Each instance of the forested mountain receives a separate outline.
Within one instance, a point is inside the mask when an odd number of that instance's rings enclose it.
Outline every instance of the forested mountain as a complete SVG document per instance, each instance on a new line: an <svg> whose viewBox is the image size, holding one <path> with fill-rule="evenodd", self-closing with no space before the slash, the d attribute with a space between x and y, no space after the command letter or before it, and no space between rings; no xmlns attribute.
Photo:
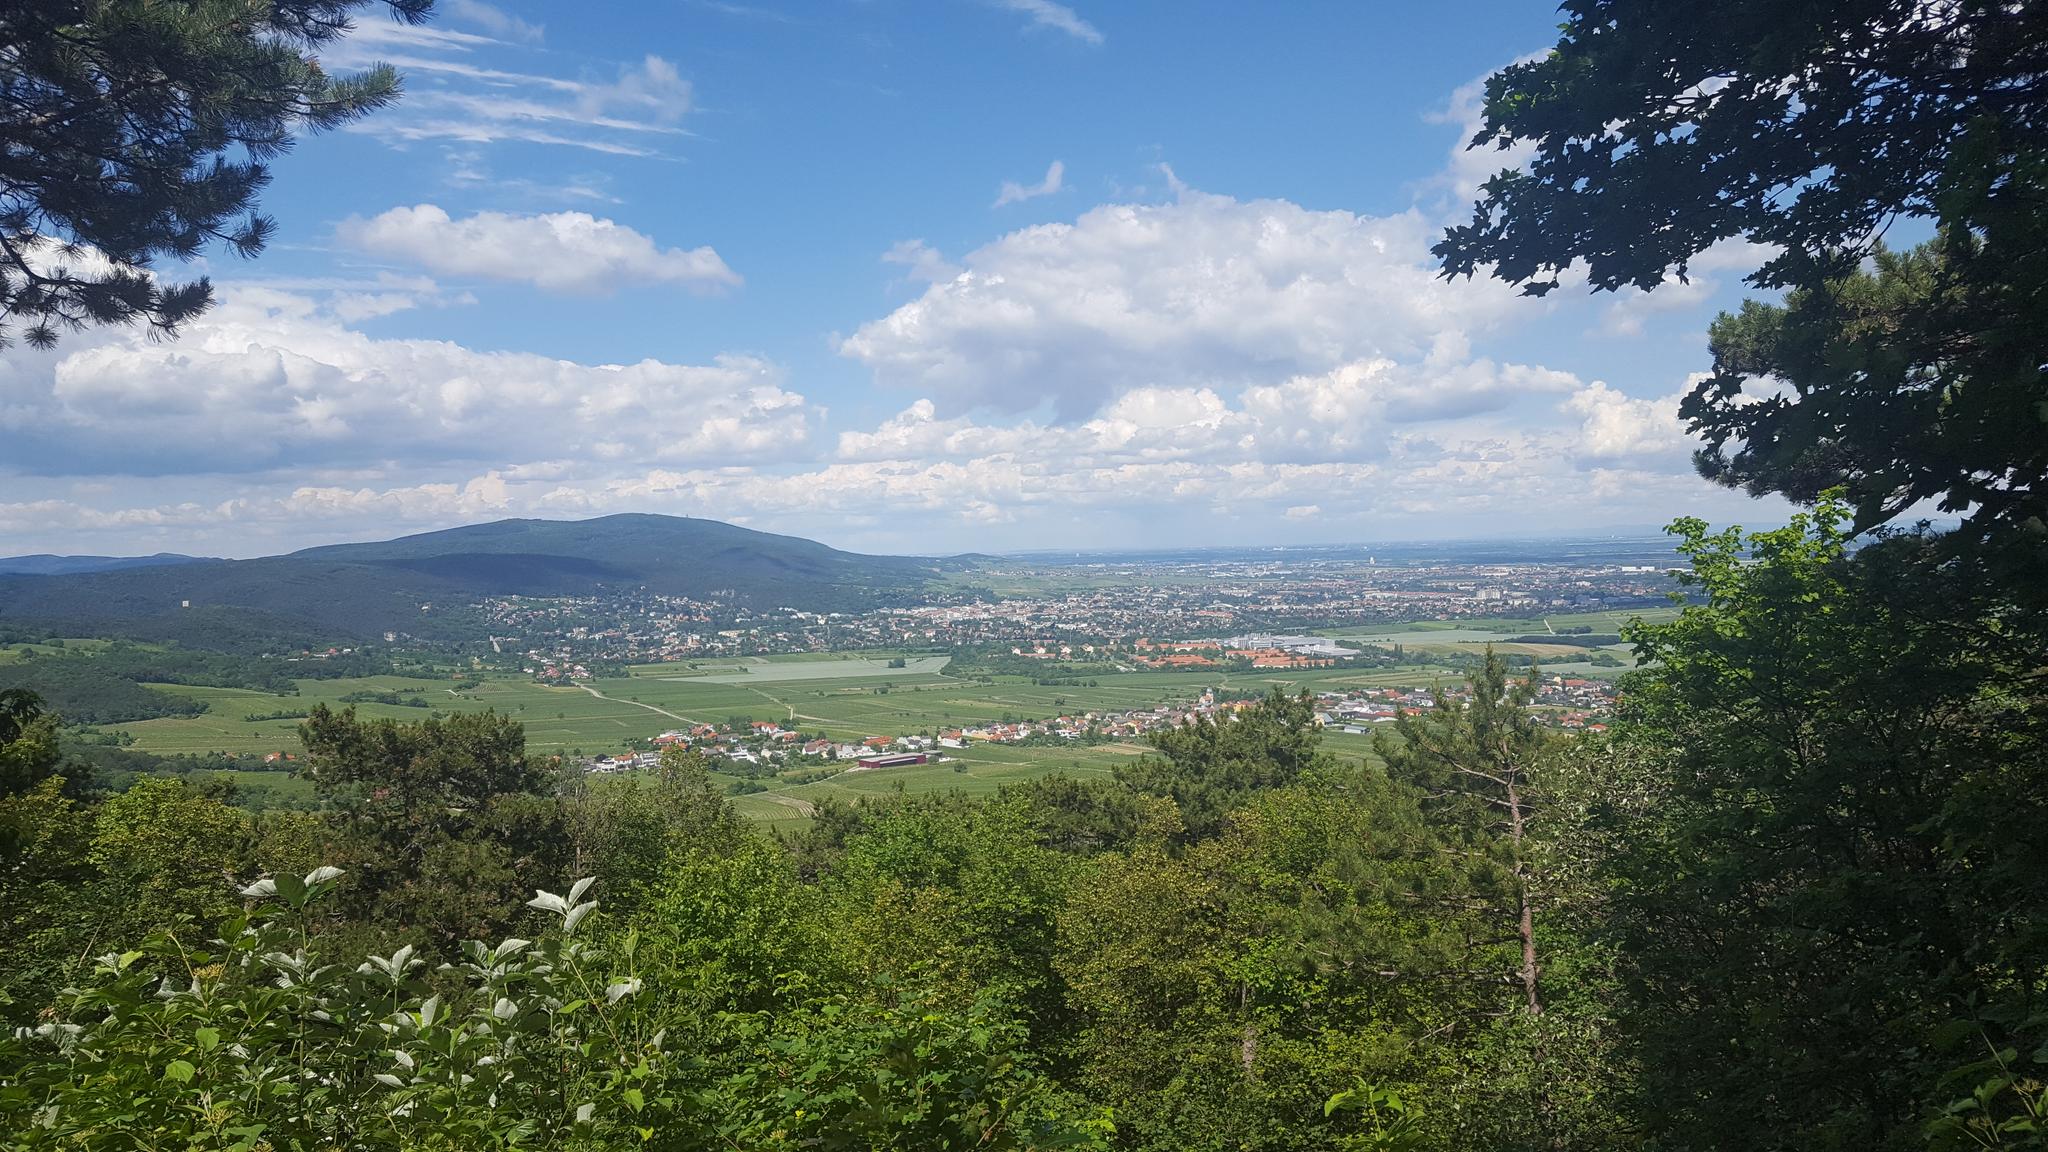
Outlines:
<svg viewBox="0 0 2048 1152"><path fill-rule="evenodd" d="M202 645L226 623L261 632L371 638L387 630L432 633L437 611L493 595L569 596L640 588L658 594L727 599L757 607L787 606L820 611L868 608L910 596L936 576L970 561L860 555L810 541L697 518L628 514L581 521L508 520L376 542L319 547L283 556L70 574L0 576L0 621L69 626L84 634L116 633ZM208 627L197 634L185 625L194 611L209 615Z"/></svg>
<svg viewBox="0 0 2048 1152"><path fill-rule="evenodd" d="M427 573L497 592L519 583L576 585L591 581L643 584L654 592L701 597L724 591L750 595L759 604L782 597L817 597L823 587L888 595L916 587L956 561L849 553L798 537L768 533L708 519L644 514L620 514L581 521L513 519L410 536L383 542L338 545L302 550L286 560L378 565Z"/></svg>

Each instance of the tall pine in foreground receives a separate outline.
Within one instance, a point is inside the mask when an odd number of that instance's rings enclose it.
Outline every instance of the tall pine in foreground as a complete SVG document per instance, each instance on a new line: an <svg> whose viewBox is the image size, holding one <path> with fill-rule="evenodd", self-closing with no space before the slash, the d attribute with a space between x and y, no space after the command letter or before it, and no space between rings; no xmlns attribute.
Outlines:
<svg viewBox="0 0 2048 1152"><path fill-rule="evenodd" d="M1197 716L1180 725L1152 733L1148 741L1164 758L1148 758L1115 769L1116 781L1135 791L1172 800L1178 807L1188 842L1219 836L1228 824L1229 813L1259 792L1291 785L1319 762L1314 700L1306 688L1292 697L1276 685L1266 697L1221 718Z"/></svg>
<svg viewBox="0 0 2048 1152"><path fill-rule="evenodd" d="M324 858L355 876L335 903L355 922L451 953L464 941L506 932L523 893L566 871L572 852L569 818L548 766L526 754L523 724L494 712L460 713L411 724L358 718L353 707L337 713L321 704L300 726L299 737L307 752L307 773L330 812Z"/></svg>
<svg viewBox="0 0 2048 1152"><path fill-rule="evenodd" d="M161 281L152 270L163 259L190 260L216 241L245 258L260 253L276 227L256 204L270 177L268 161L291 146L298 134L338 127L392 101L399 94L399 76L387 65L349 76L330 76L318 64L317 52L344 37L357 10L380 7L406 23L426 19L433 0L154 0L0 0L0 219L0 314L7 316L0 340L19 336L38 348L53 345L63 332L93 325L141 322L166 335L210 306L213 291L206 277L179 284Z"/></svg>
<svg viewBox="0 0 2048 1152"><path fill-rule="evenodd" d="M1841 0L1817 5L1755 0L1688 5L1635 0L1566 0L1562 36L1552 52L1490 76L1476 148L1527 147L1529 161L1486 182L1468 224L1450 228L1436 250L1448 275L1489 274L1541 296L1576 264L1597 291L1680 282L1711 247L1750 242L1761 265L1749 282L1786 300L1754 303L1715 327L1713 374L1698 381L1681 413L1706 442L1698 461L1706 476L1811 503L1832 486L1844 487L1859 531L1912 514L1929 501L1965 518L1971 534L2022 547L2040 564L2048 518L2048 222L2048 12L2040 4L1952 0ZM1899 220L1916 222L1935 237L1908 255L1886 254L1882 240Z"/></svg>
<svg viewBox="0 0 2048 1152"><path fill-rule="evenodd" d="M1389 774L1422 790L1425 814L1441 840L1441 849L1467 878L1470 899L1491 907L1498 938L1516 945L1513 977L1528 1015L1541 1015L1540 970L1535 921L1540 897L1532 848L1533 826L1539 816L1534 775L1549 735L1528 711L1538 689L1534 670L1521 680L1510 680L1504 661L1488 647L1483 665L1468 679L1469 704L1435 691L1431 710L1398 716L1393 737L1376 737L1375 749L1388 765Z"/></svg>

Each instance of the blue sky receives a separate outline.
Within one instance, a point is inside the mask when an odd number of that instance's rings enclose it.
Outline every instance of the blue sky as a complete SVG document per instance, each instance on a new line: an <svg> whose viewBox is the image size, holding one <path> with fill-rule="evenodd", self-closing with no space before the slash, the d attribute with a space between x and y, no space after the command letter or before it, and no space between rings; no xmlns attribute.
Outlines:
<svg viewBox="0 0 2048 1152"><path fill-rule="evenodd" d="M1540 2L1415 5L878 0L557 4L442 0L430 25L409 30L375 13L325 60L336 71L388 59L407 74L405 101L345 130L309 139L279 163L264 205L282 227L258 261L209 256L222 304L173 343L115 330L71 337L49 355L11 348L0 368L0 553L185 551L242 556L498 518L646 511L708 516L873 551L1312 542L1639 529L1684 514L1765 523L1784 513L1693 478L1675 399L1707 362L1703 329L1757 260L1740 244L1709 252L1689 284L1645 295L1524 299L1498 284L1438 281L1425 251L1487 173L1515 157L1461 152L1485 73L1550 43L1558 16Z"/></svg>

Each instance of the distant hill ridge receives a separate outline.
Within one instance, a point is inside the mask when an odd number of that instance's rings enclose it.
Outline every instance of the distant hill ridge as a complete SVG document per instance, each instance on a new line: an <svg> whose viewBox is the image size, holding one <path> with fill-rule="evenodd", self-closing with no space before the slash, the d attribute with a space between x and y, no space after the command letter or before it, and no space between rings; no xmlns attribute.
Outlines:
<svg viewBox="0 0 2048 1152"><path fill-rule="evenodd" d="M785 606L814 611L856 611L906 601L941 574L971 565L971 559L874 556L841 551L816 542L705 519L643 514L621 514L580 521L512 519L373 542L332 545L252 560L192 560L148 566L0 575L0 623L64 623L94 634L112 632L212 646L204 633L238 620L269 632L284 625L313 634L370 639L390 630L433 635L437 608L503 595L570 596L643 588L652 593L707 599L716 592L756 608ZM202 617L208 623L200 635L189 635Z"/></svg>
<svg viewBox="0 0 2048 1152"><path fill-rule="evenodd" d="M206 562L213 558L197 557L171 553L158 553L146 556L122 557L39 554L0 558L0 574L63 575L122 569Z"/></svg>

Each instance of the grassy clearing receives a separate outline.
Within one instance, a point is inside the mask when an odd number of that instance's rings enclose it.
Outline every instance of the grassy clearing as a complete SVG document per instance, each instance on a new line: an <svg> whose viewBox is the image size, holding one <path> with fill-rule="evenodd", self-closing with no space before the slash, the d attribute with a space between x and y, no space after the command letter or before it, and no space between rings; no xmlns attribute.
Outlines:
<svg viewBox="0 0 2048 1152"><path fill-rule="evenodd" d="M600 700L579 689L547 687L515 679L489 679L476 689L456 692L444 681L383 676L363 678L299 681L299 695L281 696L246 690L152 684L153 689L208 701L208 711L198 716L149 720L119 726L135 737L135 748L158 753L299 751L296 719L256 720L249 717L282 711L305 711L322 702L336 708L349 707L340 698L356 691L418 691L428 709L374 703L354 704L360 716L415 721L425 718L431 709L446 711L480 711L491 707L525 722L529 746L543 753L565 752L581 746L592 752L620 746L631 737L651 735L676 722L625 703Z"/></svg>
<svg viewBox="0 0 2048 1152"><path fill-rule="evenodd" d="M0 644L0 665L19 663L31 659L63 658L69 656L91 655L108 647L113 642L102 639L79 638L65 638L60 644L23 642L19 643Z"/></svg>
<svg viewBox="0 0 2048 1152"><path fill-rule="evenodd" d="M291 773L254 771L224 771L210 774L230 778L244 801L254 807L303 807L312 805L317 795L312 780Z"/></svg>

